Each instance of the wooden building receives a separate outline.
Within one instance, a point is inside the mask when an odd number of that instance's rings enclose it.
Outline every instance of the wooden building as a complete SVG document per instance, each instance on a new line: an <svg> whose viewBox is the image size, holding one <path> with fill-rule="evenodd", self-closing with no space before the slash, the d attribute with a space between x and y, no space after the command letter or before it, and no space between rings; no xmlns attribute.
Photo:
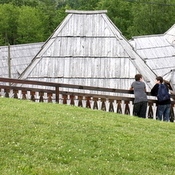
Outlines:
<svg viewBox="0 0 175 175"><path fill-rule="evenodd" d="M48 39L30 63L19 77L21 79L26 79L61 83L82 85L112 88L123 89L129 89L131 84L134 80L135 74L140 73L142 74L147 86L148 91L154 84L156 75L140 56L133 48L126 38L122 34L120 30L116 27L106 14L107 11L80 11L66 10L68 14L61 24L57 27L53 33Z"/></svg>
<svg viewBox="0 0 175 175"><path fill-rule="evenodd" d="M173 89L174 92L175 90L175 25L173 25L168 31L163 34L155 35L149 35L133 37L130 41L130 42L134 48L134 49L142 58L145 62L145 64L149 66L157 76L162 76L165 80L169 81Z"/></svg>
<svg viewBox="0 0 175 175"><path fill-rule="evenodd" d="M0 46L0 77L11 78L19 78L19 77L21 74L27 67L31 61L35 56L41 48L41 46L45 43L34 43L30 44L26 44L14 45L4 46Z"/></svg>

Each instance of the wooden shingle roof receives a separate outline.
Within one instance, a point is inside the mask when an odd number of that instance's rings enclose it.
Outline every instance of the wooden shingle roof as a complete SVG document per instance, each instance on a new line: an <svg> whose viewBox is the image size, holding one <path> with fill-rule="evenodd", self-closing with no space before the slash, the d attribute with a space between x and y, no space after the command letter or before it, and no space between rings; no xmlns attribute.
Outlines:
<svg viewBox="0 0 175 175"><path fill-rule="evenodd" d="M174 77L175 77L174 73L175 65L175 25L173 25L168 31L163 34L157 35L150 35L133 37L130 41L130 42L134 48L134 49L144 60L146 64L147 65L154 71L157 76L161 76L165 78L166 80L171 82L173 88L175 91L175 82Z"/></svg>
<svg viewBox="0 0 175 175"><path fill-rule="evenodd" d="M41 48L43 44L44 43L34 43L32 44L24 44L16 45L4 46L0 46L0 77L4 77L9 78L9 77L14 78L18 78L20 75L29 64L34 57ZM9 67L9 57L10 59L10 68ZM8 73L11 72L11 75ZM10 70L9 72L9 68Z"/></svg>
<svg viewBox="0 0 175 175"><path fill-rule="evenodd" d="M128 89L134 79L135 73L142 73L148 87L150 88L154 85L155 76L154 72L145 64L143 60L124 37L121 32L113 23L106 14L107 11L72 11L67 10L68 15L56 29L29 65L24 71L20 77L22 79L29 79L45 81L49 81L61 83L65 83L85 85L104 87L111 87L115 88Z"/></svg>

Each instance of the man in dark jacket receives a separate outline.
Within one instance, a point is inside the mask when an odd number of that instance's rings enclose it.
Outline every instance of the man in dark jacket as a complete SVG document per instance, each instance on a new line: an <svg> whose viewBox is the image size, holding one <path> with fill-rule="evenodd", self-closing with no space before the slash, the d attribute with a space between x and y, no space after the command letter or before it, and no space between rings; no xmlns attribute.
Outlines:
<svg viewBox="0 0 175 175"><path fill-rule="evenodd" d="M163 117L163 121L169 121L170 113L171 102L170 98L167 99L163 101L159 101L158 99L157 104L157 115L159 120L162 120L162 116ZM157 96L158 95L159 85L162 84L163 84L163 78L160 76L159 75L156 79L156 83L152 89L151 88L151 93L153 96ZM166 87L168 91L168 87L165 83L164 85L166 86Z"/></svg>

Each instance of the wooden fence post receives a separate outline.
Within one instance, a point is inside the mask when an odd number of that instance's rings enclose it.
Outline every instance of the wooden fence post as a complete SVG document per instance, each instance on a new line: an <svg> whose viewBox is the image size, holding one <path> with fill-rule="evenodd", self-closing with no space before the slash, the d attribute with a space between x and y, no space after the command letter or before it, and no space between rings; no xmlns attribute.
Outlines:
<svg viewBox="0 0 175 175"><path fill-rule="evenodd" d="M55 92L56 96L56 103L59 103L59 86L56 86Z"/></svg>

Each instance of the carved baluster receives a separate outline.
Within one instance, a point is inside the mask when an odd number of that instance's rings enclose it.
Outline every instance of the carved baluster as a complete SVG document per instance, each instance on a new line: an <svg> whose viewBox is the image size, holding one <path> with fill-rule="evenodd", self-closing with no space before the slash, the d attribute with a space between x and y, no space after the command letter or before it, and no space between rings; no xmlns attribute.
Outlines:
<svg viewBox="0 0 175 175"><path fill-rule="evenodd" d="M71 99L70 100L70 95L67 95L67 105L70 105Z"/></svg>
<svg viewBox="0 0 175 175"><path fill-rule="evenodd" d="M87 101L85 96L83 96L82 99L82 107L86 108L86 103Z"/></svg>
<svg viewBox="0 0 175 175"><path fill-rule="evenodd" d="M43 102L47 103L48 102L47 99L47 93L45 92L43 92Z"/></svg>
<svg viewBox="0 0 175 175"><path fill-rule="evenodd" d="M121 102L122 115L123 114L125 114L125 107L126 105L123 99Z"/></svg>
<svg viewBox="0 0 175 175"><path fill-rule="evenodd" d="M98 106L98 110L101 110L102 108L102 102L101 98L98 98L97 104Z"/></svg>
<svg viewBox="0 0 175 175"><path fill-rule="evenodd" d="M114 111L112 112L117 113L117 109L118 103L117 105L117 100L114 100L113 105L113 107Z"/></svg>
<svg viewBox="0 0 175 175"><path fill-rule="evenodd" d="M133 116L133 110L134 104L133 106L133 101L129 101L129 107L130 111L129 115Z"/></svg>
<svg viewBox="0 0 175 175"><path fill-rule="evenodd" d="M1 92L1 94L4 98L5 96L5 89L2 89Z"/></svg>
<svg viewBox="0 0 175 175"><path fill-rule="evenodd" d="M10 89L9 96L10 98L14 98L14 96L13 89Z"/></svg>
<svg viewBox="0 0 175 175"><path fill-rule="evenodd" d="M157 104L155 103L153 103L152 107L153 115L153 119L155 119L156 121L157 115ZM148 115L149 114L145 115L148 116ZM147 110L148 112L148 107Z"/></svg>
<svg viewBox="0 0 175 175"><path fill-rule="evenodd" d="M104 99L106 100L105 103L105 108L106 110L105 111L109 112L109 108L110 104L109 99Z"/></svg>
<svg viewBox="0 0 175 175"><path fill-rule="evenodd" d="M92 110L94 106L94 102L93 97L90 97L90 107Z"/></svg>
<svg viewBox="0 0 175 175"><path fill-rule="evenodd" d="M76 107L77 105L78 107L78 101L79 103L78 96L75 96L74 102Z"/></svg>

